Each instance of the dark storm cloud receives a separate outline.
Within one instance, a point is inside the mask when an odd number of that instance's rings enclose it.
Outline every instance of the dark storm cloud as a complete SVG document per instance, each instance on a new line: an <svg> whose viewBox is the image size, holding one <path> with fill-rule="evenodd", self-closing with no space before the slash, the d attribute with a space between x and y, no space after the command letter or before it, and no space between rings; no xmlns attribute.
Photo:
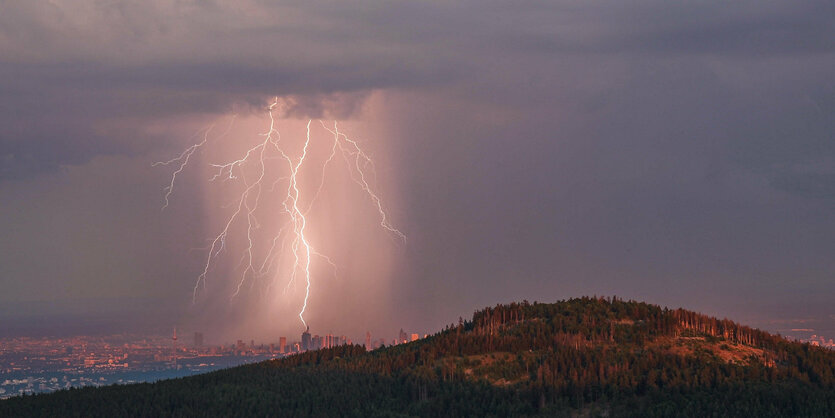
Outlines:
<svg viewBox="0 0 835 418"><path fill-rule="evenodd" d="M444 64L358 29L349 21L333 21L327 16L299 7L280 7L250 2L220 6L199 2L162 2L113 4L61 2L52 5L15 3L5 5L0 32L0 74L3 94L0 119L0 150L3 178L23 177L64 164L79 164L98 154L134 153L134 147L125 144L146 140L139 136L126 140L91 134L90 127L114 117L149 118L179 114L215 113L229 110L231 103L241 102L262 107L268 95L296 96L289 114L349 116L361 97L374 88L432 86L454 77L454 69Z"/></svg>
<svg viewBox="0 0 835 418"><path fill-rule="evenodd" d="M582 62L582 55L610 55L616 61L633 59L620 54L688 55L713 53L734 61L755 56L796 58L816 54L831 54L835 32L830 18L835 11L831 2L747 2L728 4L720 2L552 2L546 5L508 2L358 2L304 2L276 4L267 2L155 1L147 2L4 2L0 21L0 74L3 90L0 144L3 177L20 177L62 164L77 164L99 153L133 152L123 146L107 144L113 139L92 135L85 128L110 117L227 111L231 102L261 103L268 95L318 95L386 88L431 88L443 85L468 86L473 92L511 101L517 107L538 105L563 87L530 67L560 70L551 60ZM47 113L60 114L67 123L46 129L42 126ZM51 140L62 142L51 148Z"/></svg>

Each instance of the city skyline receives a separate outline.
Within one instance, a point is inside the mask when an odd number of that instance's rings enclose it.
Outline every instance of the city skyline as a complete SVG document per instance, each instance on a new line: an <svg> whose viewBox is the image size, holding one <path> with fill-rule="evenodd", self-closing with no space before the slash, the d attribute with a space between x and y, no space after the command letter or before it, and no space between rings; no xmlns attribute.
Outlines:
<svg viewBox="0 0 835 418"><path fill-rule="evenodd" d="M277 359L311 350L317 350L352 344L352 338L330 334L308 336L309 347L303 347L304 334L296 341L283 336L276 341L237 340L233 342L207 343L204 332L196 331L187 338L181 329L179 336L175 327L171 335L142 335L120 334L103 336L41 337L24 337L0 338L0 399L26 394L47 392L75 387L136 383L190 375L266 360ZM368 352L386 346L416 341L421 337L414 333L407 339L402 328L397 336L389 340L382 338L363 345Z"/></svg>

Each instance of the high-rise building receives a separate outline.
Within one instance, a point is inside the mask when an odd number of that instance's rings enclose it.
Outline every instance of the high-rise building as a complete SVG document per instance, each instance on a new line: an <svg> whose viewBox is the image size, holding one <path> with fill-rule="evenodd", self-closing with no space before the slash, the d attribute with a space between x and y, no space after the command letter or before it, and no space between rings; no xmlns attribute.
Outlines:
<svg viewBox="0 0 835 418"><path fill-rule="evenodd" d="M311 335L309 332L309 325L306 330L302 335L302 339L301 346L302 350L306 351L312 349L311 340Z"/></svg>
<svg viewBox="0 0 835 418"><path fill-rule="evenodd" d="M281 336L279 342L279 349L282 354L286 353L286 342L287 344L286 337Z"/></svg>
<svg viewBox="0 0 835 418"><path fill-rule="evenodd" d="M367 331L365 341L365 347L367 351L372 350L371 336L370 331Z"/></svg>
<svg viewBox="0 0 835 418"><path fill-rule="evenodd" d="M401 328L399 333L397 343L403 343L408 341L408 336L405 331Z"/></svg>
<svg viewBox="0 0 835 418"><path fill-rule="evenodd" d="M173 364L175 369L178 368L177 363L177 348L176 344L178 337L177 338L176 325L173 329L172 344L172 356Z"/></svg>
<svg viewBox="0 0 835 418"><path fill-rule="evenodd" d="M204 337L203 333L199 332L195 332L194 335L194 347L199 348L203 347L204 341Z"/></svg>

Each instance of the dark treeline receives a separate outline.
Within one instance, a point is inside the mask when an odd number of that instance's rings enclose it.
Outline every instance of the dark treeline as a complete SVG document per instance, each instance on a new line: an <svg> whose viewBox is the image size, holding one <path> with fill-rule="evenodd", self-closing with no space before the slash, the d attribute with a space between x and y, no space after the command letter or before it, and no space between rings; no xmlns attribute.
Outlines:
<svg viewBox="0 0 835 418"><path fill-rule="evenodd" d="M620 416L835 416L835 352L789 341L769 333L681 309L671 310L648 304L611 298L581 298L547 304L522 302L486 308L428 338L419 341L368 352L361 346L341 346L202 375L148 384L79 389L0 401L0 416L382 416L569 416L574 414ZM733 361L721 358L719 352L740 352Z"/></svg>

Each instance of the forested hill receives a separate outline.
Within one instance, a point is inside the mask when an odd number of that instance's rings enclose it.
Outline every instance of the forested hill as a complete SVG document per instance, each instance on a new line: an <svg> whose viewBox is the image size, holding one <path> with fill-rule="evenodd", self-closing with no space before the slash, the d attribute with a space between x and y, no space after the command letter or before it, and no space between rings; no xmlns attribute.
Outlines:
<svg viewBox="0 0 835 418"><path fill-rule="evenodd" d="M552 303L515 303L486 308L426 339L368 352L359 346L342 346L202 375L148 384L79 389L0 401L0 416L500 416L835 416L835 352L794 342L755 329L681 309L672 310L644 303L603 298L582 298Z"/></svg>

